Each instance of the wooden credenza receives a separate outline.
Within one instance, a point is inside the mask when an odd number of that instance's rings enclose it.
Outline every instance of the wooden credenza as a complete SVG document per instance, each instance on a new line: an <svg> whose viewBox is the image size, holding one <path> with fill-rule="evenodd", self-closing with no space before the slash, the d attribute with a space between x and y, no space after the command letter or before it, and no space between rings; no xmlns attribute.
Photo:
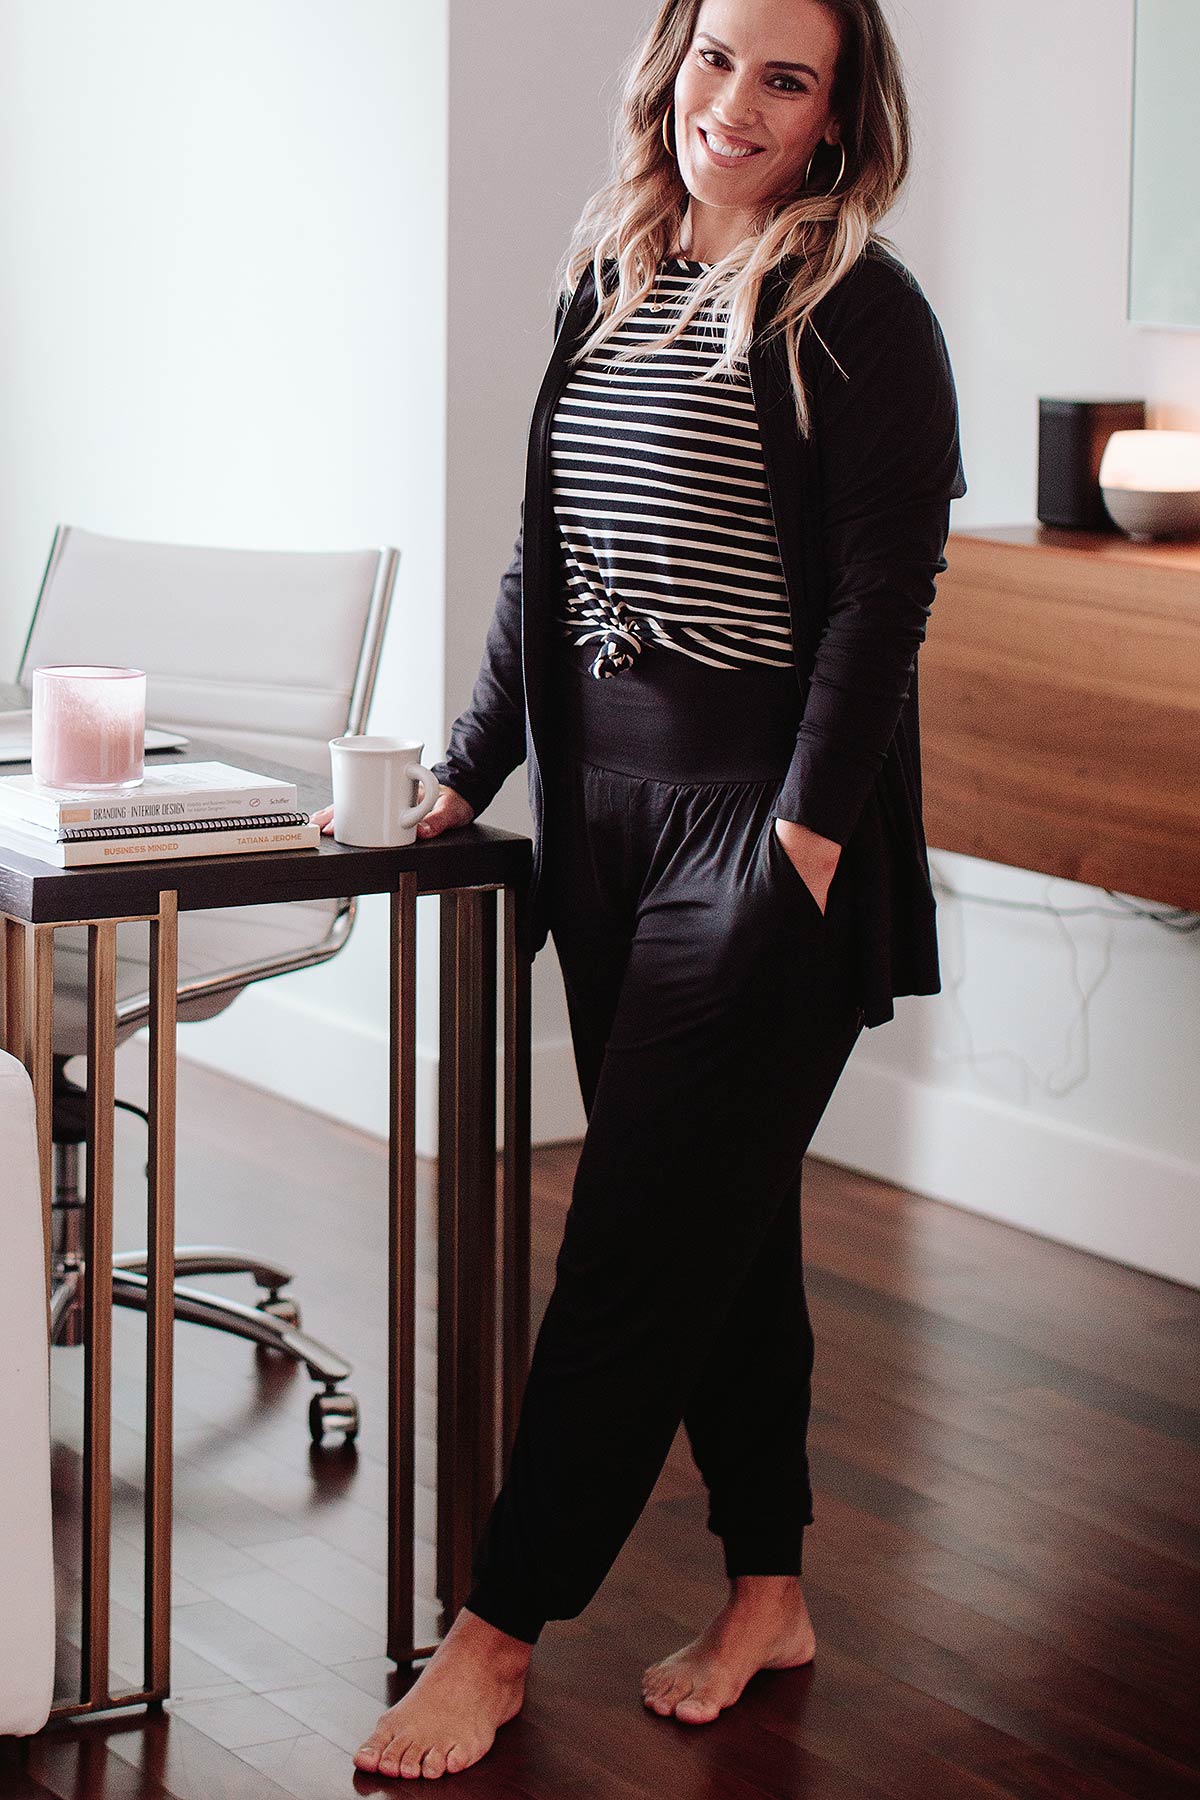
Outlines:
<svg viewBox="0 0 1200 1800"><path fill-rule="evenodd" d="M1057 530L1034 524L952 531L919 665L925 829L929 845L1192 909L1200 909L1200 542L1137 544L1122 536Z"/></svg>

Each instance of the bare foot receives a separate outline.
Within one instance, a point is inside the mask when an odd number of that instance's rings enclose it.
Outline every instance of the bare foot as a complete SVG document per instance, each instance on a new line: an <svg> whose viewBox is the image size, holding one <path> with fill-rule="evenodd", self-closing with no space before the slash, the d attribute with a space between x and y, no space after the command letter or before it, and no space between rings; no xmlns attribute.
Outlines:
<svg viewBox="0 0 1200 1800"><path fill-rule="evenodd" d="M520 1712L532 1646L492 1626L464 1607L409 1692L381 1717L373 1734L353 1755L358 1770L390 1777L436 1777L461 1771L482 1758L491 1747L498 1727Z"/></svg>
<svg viewBox="0 0 1200 1800"><path fill-rule="evenodd" d="M796 1667L813 1660L816 1638L798 1577L776 1576L736 1577L730 1599L698 1638L645 1670L642 1683L644 1705L663 1716L671 1715L687 1723L712 1722L722 1709L735 1704L752 1675L761 1669Z"/></svg>

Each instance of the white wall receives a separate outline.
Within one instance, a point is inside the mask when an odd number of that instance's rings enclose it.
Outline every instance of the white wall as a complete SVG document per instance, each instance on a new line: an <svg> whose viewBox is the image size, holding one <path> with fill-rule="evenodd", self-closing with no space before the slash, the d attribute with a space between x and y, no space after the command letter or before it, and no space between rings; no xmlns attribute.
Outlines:
<svg viewBox="0 0 1200 1800"><path fill-rule="evenodd" d="M1021 899L1051 910L1013 913L940 893L939 932L945 992L939 997L901 999L894 1022L862 1037L813 1148L962 1205L1190 1282L1200 1284L1200 938L1126 915L1100 891L936 852L934 876L956 890ZM1131 127L1133 0L911 1L891 9L908 67L917 136L916 165L907 197L887 227L940 315L956 370L969 494L955 504L953 526L1013 523L1036 518L1037 396L1104 393L1146 396L1155 425L1200 427L1200 333L1132 326L1125 318Z"/></svg>
<svg viewBox="0 0 1200 1800"><path fill-rule="evenodd" d="M372 718L422 735L437 754L443 733L446 2L400 8L388 0L341 0L338 6L297 6L290 0L113 0L5 0L0 10L0 262L4 275L4 327L0 335L0 670L13 672L55 524L60 519L119 535L197 543L324 549L395 543L403 556ZM386 1121L384 901L368 900L348 949L326 968L248 992L222 1019L184 1032L185 1051L366 1123ZM423 901L423 1001L436 974L436 900ZM425 1069L438 1040L426 1006L422 1019Z"/></svg>

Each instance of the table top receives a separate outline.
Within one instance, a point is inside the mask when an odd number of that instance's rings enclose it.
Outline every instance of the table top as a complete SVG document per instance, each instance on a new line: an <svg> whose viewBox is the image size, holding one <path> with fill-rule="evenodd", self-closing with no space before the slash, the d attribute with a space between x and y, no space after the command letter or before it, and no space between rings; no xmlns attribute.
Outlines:
<svg viewBox="0 0 1200 1800"><path fill-rule="evenodd" d="M1062 552L1102 559L1107 562L1150 565L1161 571L1200 572L1200 537L1138 542L1119 530L1103 531L1050 527L1035 522L991 526L987 525L956 527L950 534L950 540L968 538L1023 550Z"/></svg>
<svg viewBox="0 0 1200 1800"><path fill-rule="evenodd" d="M354 848L323 837L318 848L113 864L62 869L28 857L0 841L0 912L27 923L61 924L76 920L143 916L157 911L159 892L174 890L180 911L394 892L400 873L416 872L419 894L501 885L526 886L533 866L530 838L475 822L399 848ZM330 801L329 785L313 775L255 755L249 758L256 770L296 783L300 806L312 812ZM171 761L221 760L246 767L247 755L212 741L193 737L186 748L154 755L155 767ZM21 690L0 685L0 707L29 704ZM25 772L19 764L6 772Z"/></svg>

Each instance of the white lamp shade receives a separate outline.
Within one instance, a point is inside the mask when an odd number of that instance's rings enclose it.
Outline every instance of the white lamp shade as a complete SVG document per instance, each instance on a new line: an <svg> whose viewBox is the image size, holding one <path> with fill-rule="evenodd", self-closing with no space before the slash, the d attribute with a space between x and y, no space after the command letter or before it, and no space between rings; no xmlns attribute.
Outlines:
<svg viewBox="0 0 1200 1800"><path fill-rule="evenodd" d="M1102 489L1165 493L1200 492L1200 432L1176 430L1121 430L1110 435L1103 453L1099 471L1099 483Z"/></svg>

